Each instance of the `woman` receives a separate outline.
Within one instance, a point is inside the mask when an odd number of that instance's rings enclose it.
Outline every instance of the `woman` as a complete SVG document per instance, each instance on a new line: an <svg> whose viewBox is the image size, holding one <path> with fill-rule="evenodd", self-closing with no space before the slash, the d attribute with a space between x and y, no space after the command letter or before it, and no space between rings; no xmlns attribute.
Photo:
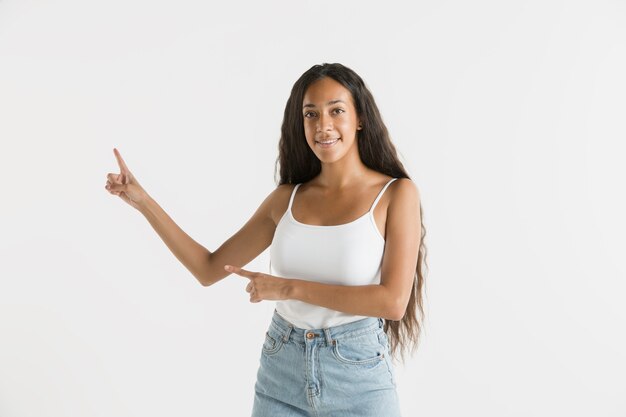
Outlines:
<svg viewBox="0 0 626 417"><path fill-rule="evenodd" d="M120 174L108 174L106 189L120 197L143 214L173 253L204 286L213 285L231 272L249 279L246 289L252 302L276 299L276 307L263 343L254 396L253 417L310 416L400 416L394 369L390 356L411 342L416 347L421 327L416 315L418 309L423 319L422 294L423 277L421 265L426 256L421 205L418 190L403 168L372 96L360 76L346 66L337 63L313 66L296 81L286 105L279 144L280 182L242 228L212 253L182 231L139 184L115 148L114 152L120 167ZM241 269L270 246L270 274Z"/></svg>

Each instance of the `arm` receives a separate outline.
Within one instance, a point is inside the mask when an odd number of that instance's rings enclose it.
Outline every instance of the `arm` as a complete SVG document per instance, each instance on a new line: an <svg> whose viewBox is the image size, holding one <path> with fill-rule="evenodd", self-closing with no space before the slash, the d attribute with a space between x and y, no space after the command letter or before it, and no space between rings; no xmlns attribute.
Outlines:
<svg viewBox="0 0 626 417"><path fill-rule="evenodd" d="M418 248L421 237L421 227L419 193L413 182L408 179L399 179L389 186L392 195L387 214L385 246L381 269L381 281L380 285L350 286L334 285L296 279L291 282L288 298L294 299L335 310L357 315L380 317L390 320L401 320L405 313L412 288L417 264Z"/></svg>
<svg viewBox="0 0 626 417"><path fill-rule="evenodd" d="M228 263L245 265L257 256L271 244L275 229L271 214L276 196L284 198L284 187L279 186L265 199L247 223L216 250L211 252L187 235L157 203L151 198L147 198L140 208L141 212L174 255L194 276L203 286L210 286L228 275L222 266Z"/></svg>
<svg viewBox="0 0 626 417"><path fill-rule="evenodd" d="M381 317L390 320L396 320L392 295L385 286L379 285L350 286L326 284L305 280L293 279L290 283L290 292L288 298L293 299L339 311L351 314L375 317Z"/></svg>
<svg viewBox="0 0 626 417"><path fill-rule="evenodd" d="M175 256L194 276L198 281L203 282L203 269L210 255L209 251L194 240L177 225L173 220L159 205L155 200L148 196L139 206L139 210L148 221L166 245Z"/></svg>

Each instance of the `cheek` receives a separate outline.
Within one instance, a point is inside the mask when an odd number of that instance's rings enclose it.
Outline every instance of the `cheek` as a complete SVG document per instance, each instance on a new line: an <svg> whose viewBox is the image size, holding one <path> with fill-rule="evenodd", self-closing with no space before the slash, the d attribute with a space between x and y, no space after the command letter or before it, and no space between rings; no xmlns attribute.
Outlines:
<svg viewBox="0 0 626 417"><path fill-rule="evenodd" d="M350 112L349 114L345 114L341 115L342 117L337 118L336 123L347 127L354 126L356 127L356 122L357 120L356 116L354 112Z"/></svg>
<svg viewBox="0 0 626 417"><path fill-rule="evenodd" d="M344 120L338 120L336 124L335 123L336 128L341 130L348 131L356 130L356 121L351 120L347 119L342 119Z"/></svg>
<svg viewBox="0 0 626 417"><path fill-rule="evenodd" d="M311 123L304 123L304 127L305 137L306 135L307 139L311 139L314 138L316 131L316 127Z"/></svg>

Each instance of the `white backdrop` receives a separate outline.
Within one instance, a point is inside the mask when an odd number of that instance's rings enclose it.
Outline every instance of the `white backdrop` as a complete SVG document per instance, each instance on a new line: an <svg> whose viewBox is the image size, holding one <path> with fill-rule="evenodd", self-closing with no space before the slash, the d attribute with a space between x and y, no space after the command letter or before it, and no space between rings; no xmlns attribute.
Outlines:
<svg viewBox="0 0 626 417"><path fill-rule="evenodd" d="M274 187L274 166L284 107L294 81L313 64L338 61L360 73L373 93L403 161L421 193L428 251L427 320L418 352L397 369L402 415L435 417L626 416L626 328L624 244L626 233L624 179L626 92L626 4L622 1L425 1L381 6L381 2L228 2L120 0L89 2L74 0L0 0L0 176L2 180L0 228L0 417L60 416L247 416L250 412L261 345L275 302L249 303L245 278L232 275L212 287L203 288L169 251L143 216L104 189L107 172L119 172L112 148L117 147L142 185L188 234L212 252L242 226ZM245 268L268 273L269 249Z"/></svg>

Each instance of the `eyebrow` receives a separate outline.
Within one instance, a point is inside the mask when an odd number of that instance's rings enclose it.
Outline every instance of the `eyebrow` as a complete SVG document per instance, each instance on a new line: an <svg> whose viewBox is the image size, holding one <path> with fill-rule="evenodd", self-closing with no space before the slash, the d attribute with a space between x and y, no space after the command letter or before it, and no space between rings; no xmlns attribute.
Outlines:
<svg viewBox="0 0 626 417"><path fill-rule="evenodd" d="M345 102L344 101L339 99L334 99L336 100L332 100L328 102L327 101L327 105L331 105L340 102L345 104ZM311 103L308 103L303 106L303 109L309 107L315 107L315 105Z"/></svg>

